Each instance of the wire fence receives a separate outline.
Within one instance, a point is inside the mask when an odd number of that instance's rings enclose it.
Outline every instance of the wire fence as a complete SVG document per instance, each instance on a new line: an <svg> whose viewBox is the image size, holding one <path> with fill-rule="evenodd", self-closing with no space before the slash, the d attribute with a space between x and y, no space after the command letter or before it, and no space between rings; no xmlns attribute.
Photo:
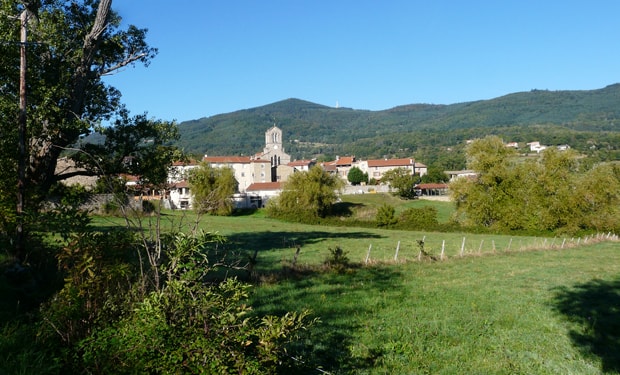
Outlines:
<svg viewBox="0 0 620 375"><path fill-rule="evenodd" d="M383 247L374 247L370 244L363 260L364 264L380 262L400 262L429 260L441 261L456 257L475 256L502 253L541 250L558 250L565 249L602 242L613 241L620 241L619 235L610 232L608 233L599 233L583 237L525 238L515 237L505 238L469 239L465 236L458 240L453 238L447 240L436 237L425 236L421 239L414 242L409 241L405 242L398 241L392 248Z"/></svg>

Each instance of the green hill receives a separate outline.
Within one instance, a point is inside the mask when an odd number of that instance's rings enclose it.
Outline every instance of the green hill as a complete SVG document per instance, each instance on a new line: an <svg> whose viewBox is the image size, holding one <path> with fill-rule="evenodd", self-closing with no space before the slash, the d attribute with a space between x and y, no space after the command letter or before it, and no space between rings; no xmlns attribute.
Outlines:
<svg viewBox="0 0 620 375"><path fill-rule="evenodd" d="M187 153L218 155L249 155L261 150L264 144L263 132L275 123L283 130L286 150L295 158L307 158L322 155L355 155L363 158L391 156L416 156L437 161L438 156L434 150L458 148L464 140L494 134L501 136L506 140L523 143L536 140L548 145L567 144L579 150L605 150L603 159L617 159L620 155L617 150L620 145L620 83L596 90L568 91L535 90L506 95L495 99L445 105L418 104L406 105L380 111L357 110L349 108L334 108L296 99L289 99L263 106L184 122L179 125L181 136L180 145Z"/></svg>

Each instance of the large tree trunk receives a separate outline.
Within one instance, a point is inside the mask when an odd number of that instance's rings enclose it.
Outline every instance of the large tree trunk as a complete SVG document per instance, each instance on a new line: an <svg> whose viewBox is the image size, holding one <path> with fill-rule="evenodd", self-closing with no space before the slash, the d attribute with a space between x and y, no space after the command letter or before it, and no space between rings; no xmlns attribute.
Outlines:
<svg viewBox="0 0 620 375"><path fill-rule="evenodd" d="M56 181L55 171L58 158L64 148L70 146L75 140L74 134L70 134L75 128L67 125L80 120L84 112L86 93L90 81L99 79L99 73L92 71L93 60L101 43L102 37L107 27L112 4L112 0L101 0L98 6L95 20L91 29L85 38L82 47L82 57L75 69L72 81L73 85L68 100L68 106L63 125L44 123L39 134L32 134L29 142L30 150L30 155L28 173L28 179L32 187L45 194Z"/></svg>

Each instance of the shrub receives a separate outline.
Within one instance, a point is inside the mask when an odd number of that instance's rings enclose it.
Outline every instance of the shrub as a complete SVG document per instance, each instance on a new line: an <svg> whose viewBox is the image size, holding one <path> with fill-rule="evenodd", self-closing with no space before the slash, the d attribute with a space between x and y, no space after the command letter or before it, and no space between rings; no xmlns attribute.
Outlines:
<svg viewBox="0 0 620 375"><path fill-rule="evenodd" d="M348 252L344 251L340 246L337 246L333 248L328 248L330 253L324 262L326 266L335 270L338 272L342 272L348 267L349 263Z"/></svg>
<svg viewBox="0 0 620 375"><path fill-rule="evenodd" d="M399 228L408 229L430 229L438 227L437 208L428 206L430 207L414 208L410 208L402 212L399 217L398 222Z"/></svg>
<svg viewBox="0 0 620 375"><path fill-rule="evenodd" d="M376 216L376 220L377 226L382 227L389 227L397 223L398 220L395 216L395 208L392 206L384 203L381 207L378 208Z"/></svg>

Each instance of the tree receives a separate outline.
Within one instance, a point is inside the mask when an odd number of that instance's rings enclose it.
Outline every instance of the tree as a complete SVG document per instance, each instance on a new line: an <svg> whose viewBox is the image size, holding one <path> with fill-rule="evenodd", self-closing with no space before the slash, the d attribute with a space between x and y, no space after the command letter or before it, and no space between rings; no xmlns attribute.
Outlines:
<svg viewBox="0 0 620 375"><path fill-rule="evenodd" d="M112 0L52 1L27 1L7 0L0 5L0 40L19 42L20 24L5 15L19 15L27 8L37 22L28 22L29 40L34 42L25 46L28 63L25 79L28 101L26 109L27 117L26 159L18 157L16 124L20 89L19 49L12 43L0 43L0 135L7 147L0 156L7 179L2 182L2 191L14 191L17 184L17 164L25 162L24 181L26 201L25 209L33 213L41 200L53 185L67 176L55 174L58 157L76 144L79 139L91 133L98 123L112 121L113 127L119 120L129 134L133 128L129 125L133 121L142 122L144 117L131 118L120 102L120 92L103 81L104 76L116 73L123 68L140 63L146 66L157 52L146 43L146 30L131 26L120 30L121 19L111 8ZM109 160L108 155L86 158L82 153L73 153L80 163L89 166L86 173L97 174L104 173L96 167L103 160ZM2 194L2 207L13 205L15 194ZM130 137L136 147L145 148L139 137ZM116 163L116 169L107 169L105 173L115 173L122 169L122 164ZM171 124L159 121L147 121L153 126ZM108 132L100 127L102 133Z"/></svg>
<svg viewBox="0 0 620 375"><path fill-rule="evenodd" d="M296 173L292 174L283 185L283 190L277 199L270 201L269 208L269 213L274 216L287 217L298 219L309 219L311 220L327 216L331 212L333 205L338 201L338 192L343 186L344 182L336 175L328 173L321 166L315 166L308 171Z"/></svg>
<svg viewBox="0 0 620 375"><path fill-rule="evenodd" d="M357 167L352 167L349 171L347 175L347 178L349 182L353 185L359 185L362 183L367 183L368 181L368 175L362 171L362 170Z"/></svg>
<svg viewBox="0 0 620 375"><path fill-rule="evenodd" d="M392 206L385 203L378 208L376 216L376 222L379 227L389 227L399 222L395 215L395 208Z"/></svg>
<svg viewBox="0 0 620 375"><path fill-rule="evenodd" d="M619 223L618 219L620 196L618 192L619 182L617 167L607 164L598 165L589 170L583 170L580 164L578 155L571 150L561 151L554 148L547 148L537 159L520 160L514 157L514 152L506 148L498 137L488 137L474 142L467 149L468 167L478 173L477 179L460 179L452 182L450 186L456 206L456 215L458 220L467 225L478 225L496 229L548 231L567 233L574 233L582 229L617 230Z"/></svg>
<svg viewBox="0 0 620 375"><path fill-rule="evenodd" d="M389 184L391 188L396 189L394 194L406 199L415 199L417 196L415 190L415 186L419 181L419 176L413 175L405 168L396 168L385 172L380 180Z"/></svg>
<svg viewBox="0 0 620 375"><path fill-rule="evenodd" d="M445 174L443 170L435 166L429 166L428 171L425 175L421 177L421 183L444 183L449 181L449 176Z"/></svg>
<svg viewBox="0 0 620 375"><path fill-rule="evenodd" d="M213 168L207 163L203 162L196 168L191 171L189 178L190 190L193 195L193 203L196 210L201 213L207 212L217 215L231 215L233 208L232 196L238 189L238 183L234 176L234 171L230 168Z"/></svg>
<svg viewBox="0 0 620 375"><path fill-rule="evenodd" d="M456 206L456 215L462 215L461 219L467 224L480 225L490 227L502 222L503 210L512 206L506 199L510 196L508 192L512 190L510 183L513 179L509 175L511 168L511 157L515 152L511 149L505 147L502 140L494 135L472 142L467 149L468 168L477 172L478 176L475 180L465 179L459 179L451 184L451 189Z"/></svg>

